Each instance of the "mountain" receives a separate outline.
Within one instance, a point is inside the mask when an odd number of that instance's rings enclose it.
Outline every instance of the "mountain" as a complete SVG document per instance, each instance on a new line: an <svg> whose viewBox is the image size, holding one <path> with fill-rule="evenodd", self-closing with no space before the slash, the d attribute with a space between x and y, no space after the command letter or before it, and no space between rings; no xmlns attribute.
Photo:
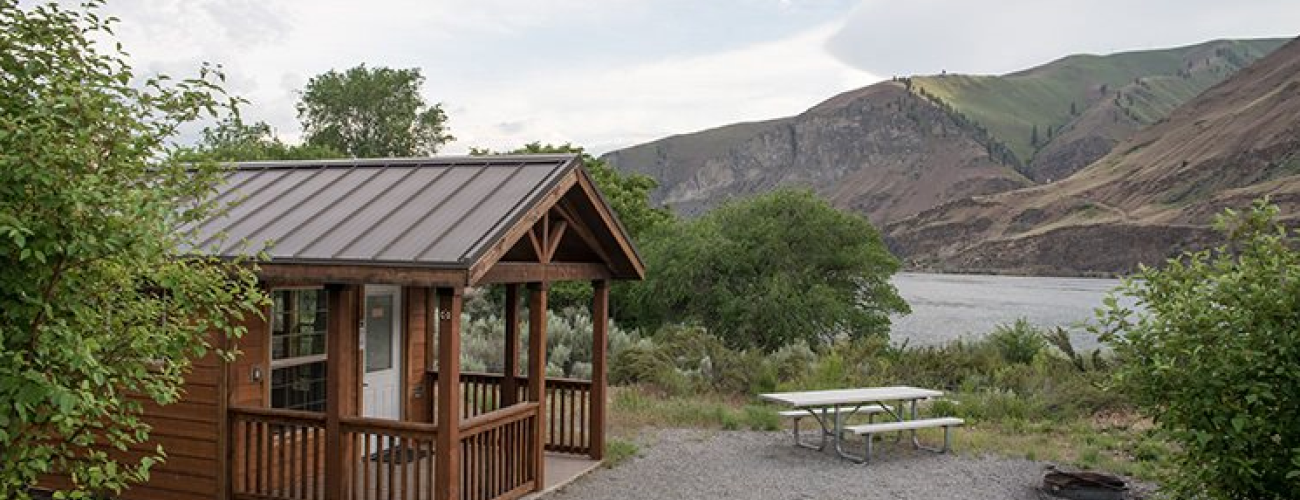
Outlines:
<svg viewBox="0 0 1300 500"><path fill-rule="evenodd" d="M1000 76L964 75L919 76L911 79L915 91L947 105L987 129L990 134L1009 149L1022 172L1041 183L1062 178L1105 155L1110 148L1139 129L1164 117L1175 107L1285 43L1285 39L1220 40L1178 48L1118 53L1106 56L1072 55L1035 68Z"/></svg>
<svg viewBox="0 0 1300 500"><path fill-rule="evenodd" d="M839 207L860 212L881 226L958 199L1007 191L1061 178L1105 154L1143 125L1161 120L1169 110L1285 41L1281 40L1218 41L1182 48L1099 56L1071 56L1033 69L1001 76L942 75L896 79L838 95L798 115L768 121L737 124L671 137L609 153L602 157L619 170L648 174L660 182L653 199L687 215L698 214L726 200L789 185L809 186Z"/></svg>
<svg viewBox="0 0 1300 500"><path fill-rule="evenodd" d="M1000 192L1032 184L1012 169L991 159L969 125L908 90L902 82L885 82L837 96L795 117L756 123L735 125L658 141L652 145L611 153L605 157L617 168L633 170L653 176L662 183L656 201L665 202L687 215L701 212L722 200L767 191L782 185L810 185L838 206L867 213L877 224L911 215L951 199Z"/></svg>
<svg viewBox="0 0 1300 500"><path fill-rule="evenodd" d="M993 270L1034 273L1127 272L1140 262L1156 263L1184 249L1203 248L1219 239L1208 226L1214 215L1228 207L1241 208L1265 194L1281 206L1284 220L1292 224L1300 223L1300 122L1300 39L1296 39L1173 110L1165 119L1132 135L1099 160L1064 180L1050 184L951 202L889 225L886 231L895 250L908 257L914 265L966 270Z"/></svg>

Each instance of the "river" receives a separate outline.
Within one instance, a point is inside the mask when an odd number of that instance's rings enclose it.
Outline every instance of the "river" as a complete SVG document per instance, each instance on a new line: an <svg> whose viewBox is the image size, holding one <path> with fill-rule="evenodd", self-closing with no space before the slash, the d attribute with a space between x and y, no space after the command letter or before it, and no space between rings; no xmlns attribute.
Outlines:
<svg viewBox="0 0 1300 500"><path fill-rule="evenodd" d="M1037 325L1051 327L1067 327L1077 349L1091 350L1099 345L1096 338L1081 327L1083 322L1095 320L1094 309L1101 306L1104 297L1121 283L1115 279L1029 277L912 273L899 273L893 280L901 295L911 306L913 314L893 318L892 339L895 343L907 342L911 346L943 344L961 337L976 338L985 335L998 325L1012 322L1022 317ZM1131 299L1120 302L1131 304Z"/></svg>

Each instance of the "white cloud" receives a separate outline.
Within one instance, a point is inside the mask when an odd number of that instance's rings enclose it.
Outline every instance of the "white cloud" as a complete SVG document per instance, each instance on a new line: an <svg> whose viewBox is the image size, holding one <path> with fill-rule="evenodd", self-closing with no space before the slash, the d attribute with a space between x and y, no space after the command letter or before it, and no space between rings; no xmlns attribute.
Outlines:
<svg viewBox="0 0 1300 500"><path fill-rule="evenodd" d="M299 91L314 74L359 65L422 68L427 100L444 103L456 141L445 152L466 152L470 146L508 149L533 141L571 142L598 152L670 134L746 120L765 119L796 113L837 92L864 85L878 79L835 60L824 49L826 39L839 28L836 22L759 43L728 41L713 19L695 19L689 14L700 6L689 1L634 0L518 2L511 0L395 0L363 2L342 1L160 0L116 5L113 11L123 19L119 32L141 71L189 76L202 60L222 64L229 78L228 89L251 101L244 111L246 119L268 121L285 140L297 141L299 133L295 107ZM769 14L743 0L732 6L708 5L709 15L761 16L756 22L773 22ZM690 55L659 55L639 49L676 35L666 53L685 43L699 42ZM757 25L748 25L749 33L762 32Z"/></svg>
<svg viewBox="0 0 1300 500"><path fill-rule="evenodd" d="M873 83L880 78L845 66L824 51L824 42L839 26L825 25L789 38L720 53L572 72L558 66L554 71L507 79L450 98L453 132L458 136L457 150L472 146L506 149L537 139L546 142L571 142L601 152L674 134L739 122L793 115L839 92ZM499 127L507 119L513 126Z"/></svg>
<svg viewBox="0 0 1300 500"><path fill-rule="evenodd" d="M942 71L990 74L1015 71L1075 53L1104 53L1194 44L1217 38L1295 37L1297 28L1294 21L1300 18L1300 4L1292 0L1146 0L1139 2L1124 0L1001 0L995 3L958 0L863 0L853 11L841 32L831 38L831 51L854 66L883 75L933 74Z"/></svg>

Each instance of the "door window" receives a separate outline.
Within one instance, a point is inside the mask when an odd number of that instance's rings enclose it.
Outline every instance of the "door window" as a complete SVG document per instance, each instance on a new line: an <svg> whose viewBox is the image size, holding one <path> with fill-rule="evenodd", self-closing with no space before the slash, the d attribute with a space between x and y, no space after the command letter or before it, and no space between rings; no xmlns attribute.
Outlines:
<svg viewBox="0 0 1300 500"><path fill-rule="evenodd" d="M394 323L393 313L394 299L391 294L376 294L367 296L366 341L366 347L365 352L367 373L392 369L394 365L393 347Z"/></svg>

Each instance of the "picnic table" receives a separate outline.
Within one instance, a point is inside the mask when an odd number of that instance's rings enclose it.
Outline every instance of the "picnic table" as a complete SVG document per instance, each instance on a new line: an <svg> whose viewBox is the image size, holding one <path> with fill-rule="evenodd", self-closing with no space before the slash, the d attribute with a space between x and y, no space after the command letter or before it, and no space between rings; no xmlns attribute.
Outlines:
<svg viewBox="0 0 1300 500"><path fill-rule="evenodd" d="M807 391L761 394L760 399L791 406L795 415L803 416L802 412L816 420L821 428L822 445L814 447L801 442L799 438L797 421L794 429L796 445L824 450L826 435L832 436L835 453L842 458L863 464L871 459L872 433L898 431L910 431L913 445L918 448L939 452L947 451L950 446L948 430L951 426L962 425L960 419L949 418L917 419L917 405L919 401L942 396L943 391L906 386L891 386L833 390ZM916 435L916 430L928 427L945 427L945 442L942 449L932 449L921 445ZM846 431L866 436L866 452L863 456L853 455L843 448L843 435ZM892 422L845 426L845 418L856 414L882 414L892 418ZM910 412L904 411L909 406Z"/></svg>

